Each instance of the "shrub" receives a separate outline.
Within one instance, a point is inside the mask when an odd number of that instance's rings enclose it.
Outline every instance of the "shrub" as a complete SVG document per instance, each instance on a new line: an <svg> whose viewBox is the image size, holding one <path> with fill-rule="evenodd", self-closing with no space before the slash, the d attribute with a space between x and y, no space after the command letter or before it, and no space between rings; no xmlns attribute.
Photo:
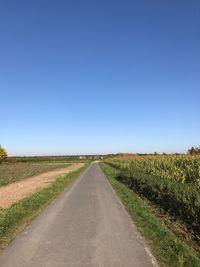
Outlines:
<svg viewBox="0 0 200 267"><path fill-rule="evenodd" d="M7 153L5 149L0 146L0 163L7 158Z"/></svg>

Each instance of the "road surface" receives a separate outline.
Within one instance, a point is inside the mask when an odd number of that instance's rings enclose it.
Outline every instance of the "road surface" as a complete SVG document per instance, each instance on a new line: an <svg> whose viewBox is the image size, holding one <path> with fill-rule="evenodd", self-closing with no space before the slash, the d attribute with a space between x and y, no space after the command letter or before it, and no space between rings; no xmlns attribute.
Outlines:
<svg viewBox="0 0 200 267"><path fill-rule="evenodd" d="M149 254L140 236L131 221L127 213L109 184L97 163L92 163L88 168L76 181L69 189L67 189L45 209L39 215L9 246L0 253L0 267L87 267L147 267L154 266L152 262L152 258Z"/></svg>

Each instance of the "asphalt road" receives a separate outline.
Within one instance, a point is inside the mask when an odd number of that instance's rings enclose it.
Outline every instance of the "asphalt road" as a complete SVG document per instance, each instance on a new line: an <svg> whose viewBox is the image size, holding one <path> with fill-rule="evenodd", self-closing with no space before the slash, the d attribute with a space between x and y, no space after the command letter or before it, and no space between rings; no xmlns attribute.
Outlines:
<svg viewBox="0 0 200 267"><path fill-rule="evenodd" d="M88 168L76 181L70 188L66 190L44 210L40 214L9 246L0 253L0 267L81 267L140 267L148 267L153 266L152 259L147 250L143 241L122 205L100 169L98 163L93 163Z"/></svg>

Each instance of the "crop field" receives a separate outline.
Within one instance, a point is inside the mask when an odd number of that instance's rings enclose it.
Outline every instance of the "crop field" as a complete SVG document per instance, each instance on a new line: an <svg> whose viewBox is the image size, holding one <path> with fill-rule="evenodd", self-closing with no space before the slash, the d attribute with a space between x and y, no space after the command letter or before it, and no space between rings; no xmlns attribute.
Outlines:
<svg viewBox="0 0 200 267"><path fill-rule="evenodd" d="M126 186L158 207L160 211L169 215L173 218L178 221L192 234L195 241L199 247L200 243L200 164L200 156L186 156L140 156L132 158L115 158L104 161L108 164L120 170L120 173L117 178L121 182L125 184Z"/></svg>
<svg viewBox="0 0 200 267"><path fill-rule="evenodd" d="M7 162L0 164L0 186L4 185L20 180L28 178L35 175L54 170L60 168L68 167L71 163L65 162L24 162L6 163Z"/></svg>

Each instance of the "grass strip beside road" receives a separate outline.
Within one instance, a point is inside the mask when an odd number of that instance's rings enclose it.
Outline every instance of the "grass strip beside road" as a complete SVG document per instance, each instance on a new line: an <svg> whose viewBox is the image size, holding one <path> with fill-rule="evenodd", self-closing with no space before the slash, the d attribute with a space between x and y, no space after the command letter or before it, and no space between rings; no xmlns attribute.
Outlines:
<svg viewBox="0 0 200 267"><path fill-rule="evenodd" d="M77 170L61 176L56 179L56 180L46 187L41 189L27 197L12 205L8 208L0 210L0 248L4 247L22 230L23 230L26 225L45 207L55 198L68 186L83 172L89 164L86 165Z"/></svg>
<svg viewBox="0 0 200 267"><path fill-rule="evenodd" d="M156 258L160 266L177 267L200 267L200 260L193 250L187 245L175 236L164 224L161 219L157 217L152 207L146 201L141 198L134 192L129 189L123 184L115 179L120 172L114 168L109 166L104 163L101 163L101 167L106 176L119 197L139 230L146 240L153 254Z"/></svg>

